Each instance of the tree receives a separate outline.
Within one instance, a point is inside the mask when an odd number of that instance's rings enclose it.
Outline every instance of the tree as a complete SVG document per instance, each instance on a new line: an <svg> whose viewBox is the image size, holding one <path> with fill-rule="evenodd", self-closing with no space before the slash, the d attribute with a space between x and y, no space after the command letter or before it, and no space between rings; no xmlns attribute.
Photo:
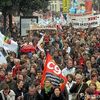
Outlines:
<svg viewBox="0 0 100 100"><path fill-rule="evenodd" d="M48 0L33 0L33 4L32 9L36 10L40 10L40 9L44 11L47 9L49 3Z"/></svg>
<svg viewBox="0 0 100 100"><path fill-rule="evenodd" d="M32 14L33 11L37 11L41 9L42 11L43 9L43 11L47 9L48 5L48 0L21 0L19 6L21 12L26 14L23 15L27 15L27 12Z"/></svg>
<svg viewBox="0 0 100 100"><path fill-rule="evenodd" d="M4 33L6 33L6 17L8 14L9 18L9 22L10 32L12 32L12 14L17 12L18 15L20 15L20 13L23 13L24 16L28 16L32 15L33 10L34 11L37 11L41 9L41 10L46 11L46 10L48 6L48 1L50 0L0 0L0 8L3 14L4 18Z"/></svg>
<svg viewBox="0 0 100 100"><path fill-rule="evenodd" d="M11 32L12 20L11 10L12 6L12 1L10 0L0 0L0 5L2 13L4 17L4 35L6 32L6 20L7 14L9 17L9 24L10 30Z"/></svg>

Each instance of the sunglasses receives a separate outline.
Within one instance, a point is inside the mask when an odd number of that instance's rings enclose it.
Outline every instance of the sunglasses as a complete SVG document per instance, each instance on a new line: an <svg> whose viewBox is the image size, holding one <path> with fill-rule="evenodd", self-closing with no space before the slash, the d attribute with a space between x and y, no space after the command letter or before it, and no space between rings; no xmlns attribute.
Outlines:
<svg viewBox="0 0 100 100"><path fill-rule="evenodd" d="M98 74L95 74L91 75L91 77L96 77L97 75Z"/></svg>

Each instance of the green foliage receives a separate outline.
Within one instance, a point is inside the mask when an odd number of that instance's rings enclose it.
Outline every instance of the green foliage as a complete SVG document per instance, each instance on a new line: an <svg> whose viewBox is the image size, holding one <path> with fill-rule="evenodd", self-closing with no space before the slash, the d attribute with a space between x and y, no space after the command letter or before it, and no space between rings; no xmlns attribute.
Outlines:
<svg viewBox="0 0 100 100"><path fill-rule="evenodd" d="M20 3L20 7L23 11L23 9L27 11L30 10L36 11L41 9L42 10L46 9L48 5L48 1L46 0L22 0Z"/></svg>
<svg viewBox="0 0 100 100"><path fill-rule="evenodd" d="M12 6L12 1L10 0L0 0L0 6L2 7L9 6L7 7Z"/></svg>
<svg viewBox="0 0 100 100"><path fill-rule="evenodd" d="M6 7L12 7L12 11L14 7L14 10L24 13L26 13L39 10L41 9L42 10L46 10L46 9L48 5L48 0L0 0L0 6L2 10L5 6ZM8 8L8 9L9 9L10 8Z"/></svg>

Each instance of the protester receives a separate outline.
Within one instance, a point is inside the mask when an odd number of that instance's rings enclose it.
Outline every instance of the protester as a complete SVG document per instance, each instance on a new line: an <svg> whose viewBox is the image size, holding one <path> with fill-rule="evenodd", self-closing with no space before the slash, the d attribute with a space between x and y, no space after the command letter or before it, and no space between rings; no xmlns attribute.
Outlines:
<svg viewBox="0 0 100 100"><path fill-rule="evenodd" d="M51 82L49 79L46 79L44 85L44 87L41 91L41 93L44 99L42 100L50 100L50 98L53 92L53 90Z"/></svg>
<svg viewBox="0 0 100 100"><path fill-rule="evenodd" d="M93 89L94 94L95 96L99 96L100 95L100 91L97 90L97 87L95 83L90 83L89 86L92 90Z"/></svg>
<svg viewBox="0 0 100 100"><path fill-rule="evenodd" d="M90 83L95 83L97 87L97 91L98 89L100 92L100 82L98 80L98 74L97 69L96 71L95 69L91 71L91 79L87 81L88 86Z"/></svg>
<svg viewBox="0 0 100 100"><path fill-rule="evenodd" d="M74 92L76 97L78 92L79 92L77 100L81 95L82 99L86 93L87 98L86 100L87 100L89 96L89 99L92 100L89 94L93 89L97 95L98 94L100 90L100 37L99 35L100 31L97 27L95 28L90 27L86 29L79 28L75 28L74 29L72 25L67 26L62 26L62 30L43 30L33 31L31 30L28 35L24 37L20 36L16 36L12 35L14 39L18 42L18 46L19 48L16 54L13 52L7 51L8 54L7 59L7 64L0 64L0 90L3 90L3 84L6 84L5 83L9 85L10 90L14 90L16 95L15 97L21 98L18 96L24 97L25 100L34 99L38 97L42 99L35 99L38 100L49 100L55 98L57 98L55 91L59 94L60 98L64 96L67 100L71 100L71 97L73 97ZM21 49L23 46L31 44L34 48L35 49L28 52L22 52ZM46 70L48 68L48 64L46 67L47 60L49 65L50 63L49 70L49 75L47 75ZM47 54L49 53L52 57L51 61L47 59ZM42 77L46 78L45 79L44 84L42 87L41 82ZM63 89L61 88L57 88L57 92L55 88L57 86L59 87L64 83ZM17 28L13 29L13 33L15 33ZM65 79L61 78L65 76ZM51 84L55 82L55 85ZM33 83L36 86L32 86ZM16 91L19 91L17 95ZM49 62L53 62L52 64ZM41 40L43 41L38 41Z"/></svg>
<svg viewBox="0 0 100 100"><path fill-rule="evenodd" d="M5 72L1 67L0 72L0 83L5 80Z"/></svg>
<svg viewBox="0 0 100 100"><path fill-rule="evenodd" d="M13 90L14 89L16 85L16 81L13 79L12 72L8 72L5 76L5 80L0 83L0 90L2 90L2 88L5 83L9 85L9 88Z"/></svg>
<svg viewBox="0 0 100 100"><path fill-rule="evenodd" d="M35 85L30 85L32 86L29 86L28 94L27 92L24 96L24 100L45 100L43 99L41 94L37 93Z"/></svg>
<svg viewBox="0 0 100 100"><path fill-rule="evenodd" d="M72 74L68 74L67 76L68 80L66 84L66 88L68 93L69 99L70 100L71 100L72 96L72 93L71 95L70 90L74 83L76 83L74 80L74 78Z"/></svg>
<svg viewBox="0 0 100 100"><path fill-rule="evenodd" d="M19 100L23 99L24 92L23 89L24 84L23 81L19 80L20 81L17 81L16 87L14 91L16 95L15 98L15 100Z"/></svg>
<svg viewBox="0 0 100 100"><path fill-rule="evenodd" d="M85 98L83 99L88 100L99 100L99 98L97 99L95 95L94 96L94 92L93 89L89 88L87 88L85 92L85 97L84 95Z"/></svg>
<svg viewBox="0 0 100 100"><path fill-rule="evenodd" d="M54 90L54 92L51 96L50 100L66 100L68 99L65 99L64 95L61 93L61 89L58 87L57 86Z"/></svg>
<svg viewBox="0 0 100 100"><path fill-rule="evenodd" d="M27 72L28 72L27 68L25 67L23 67L21 71L21 72L23 76L24 88L23 86L24 90L24 94L25 93L27 92L29 87L32 83L31 78L29 77Z"/></svg>
<svg viewBox="0 0 100 100"><path fill-rule="evenodd" d="M91 75L92 67L91 61L89 60L87 60L84 66L83 72L87 80L89 80Z"/></svg>
<svg viewBox="0 0 100 100"><path fill-rule="evenodd" d="M87 84L83 82L83 78L81 74L76 74L75 79L76 83L74 83L70 89L70 93L74 93L73 97L72 95L72 99L73 100L73 98L79 100L84 100L83 97L84 93L85 95L85 90L87 89L88 85Z"/></svg>
<svg viewBox="0 0 100 100"><path fill-rule="evenodd" d="M67 63L66 68L63 69L62 72L63 75L66 76L69 74L73 74L74 76L75 72L75 66L74 68L72 59L68 59L70 60L66 61L66 65Z"/></svg>
<svg viewBox="0 0 100 100"><path fill-rule="evenodd" d="M0 100L15 100L15 94L13 90L12 91L6 83L5 85L4 83L3 88L0 92Z"/></svg>

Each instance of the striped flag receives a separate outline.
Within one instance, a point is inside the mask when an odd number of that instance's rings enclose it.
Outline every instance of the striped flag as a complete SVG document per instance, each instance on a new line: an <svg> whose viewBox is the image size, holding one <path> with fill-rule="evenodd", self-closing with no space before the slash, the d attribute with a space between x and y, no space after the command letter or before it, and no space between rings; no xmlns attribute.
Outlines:
<svg viewBox="0 0 100 100"><path fill-rule="evenodd" d="M46 78L51 80L51 81L54 86L58 86L61 80L58 76L53 75L53 74L48 72L47 74L46 72Z"/></svg>

